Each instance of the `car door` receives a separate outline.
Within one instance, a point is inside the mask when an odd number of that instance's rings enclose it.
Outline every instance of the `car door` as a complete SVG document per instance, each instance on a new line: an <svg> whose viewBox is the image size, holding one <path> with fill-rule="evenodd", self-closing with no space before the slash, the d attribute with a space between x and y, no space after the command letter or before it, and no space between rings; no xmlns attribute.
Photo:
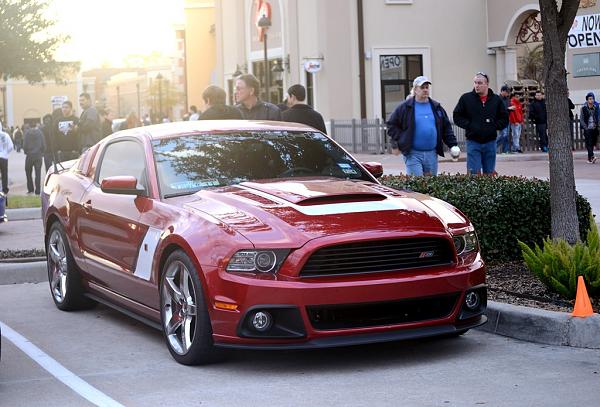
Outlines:
<svg viewBox="0 0 600 407"><path fill-rule="evenodd" d="M149 198L145 196L127 195L103 192L100 186L102 179L113 176L135 176L142 185L146 178L146 160L142 143L135 139L118 139L105 147L97 165L94 182L86 191L81 201L84 210L77 219L77 234L86 265L86 269L92 280L104 287L132 299L136 297L137 283L144 285L143 281L139 282L133 277L139 249L148 228L139 223L140 215L148 203Z"/></svg>

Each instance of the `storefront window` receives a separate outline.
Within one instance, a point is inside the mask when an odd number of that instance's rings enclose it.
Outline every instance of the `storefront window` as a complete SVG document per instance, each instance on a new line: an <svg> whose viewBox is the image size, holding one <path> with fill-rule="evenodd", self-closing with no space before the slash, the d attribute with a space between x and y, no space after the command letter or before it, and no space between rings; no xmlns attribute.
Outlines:
<svg viewBox="0 0 600 407"><path fill-rule="evenodd" d="M423 60L422 55L381 55L380 60L382 107L383 116L387 120L398 104L405 100L410 91L414 79L423 74Z"/></svg>
<svg viewBox="0 0 600 407"><path fill-rule="evenodd" d="M261 83L260 99L266 101L276 104L282 102L284 93L283 86L283 82L282 78L277 78L276 73L272 71L275 66L282 66L282 58L274 59L269 60L270 79L269 96L268 98L265 92L265 84L267 80L264 68L265 65L263 60L252 62L253 73Z"/></svg>

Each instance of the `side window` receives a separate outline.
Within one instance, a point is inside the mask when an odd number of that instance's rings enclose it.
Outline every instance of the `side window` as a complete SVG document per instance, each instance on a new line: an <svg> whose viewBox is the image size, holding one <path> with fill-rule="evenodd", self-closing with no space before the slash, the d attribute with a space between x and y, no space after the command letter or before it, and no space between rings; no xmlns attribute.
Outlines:
<svg viewBox="0 0 600 407"><path fill-rule="evenodd" d="M99 183L105 178L113 176L134 176L143 187L146 187L146 168L144 152L142 146L136 142L128 140L116 142L108 145L105 150L104 154L99 165L100 168L97 180Z"/></svg>

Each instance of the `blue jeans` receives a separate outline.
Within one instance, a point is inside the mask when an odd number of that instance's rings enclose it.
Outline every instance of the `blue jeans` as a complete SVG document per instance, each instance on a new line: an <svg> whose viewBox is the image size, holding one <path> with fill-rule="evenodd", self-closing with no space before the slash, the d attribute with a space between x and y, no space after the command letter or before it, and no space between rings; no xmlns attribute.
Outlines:
<svg viewBox="0 0 600 407"><path fill-rule="evenodd" d="M406 171L407 175L419 176L428 175L437 175L438 167L438 159L436 150L425 151L411 150L410 154L404 155L404 159L406 167Z"/></svg>
<svg viewBox="0 0 600 407"><path fill-rule="evenodd" d="M501 151L502 153L506 153L510 151L509 135L509 131L510 127L508 126L502 130L498 131L497 142L497 146L500 147L501 145Z"/></svg>
<svg viewBox="0 0 600 407"><path fill-rule="evenodd" d="M512 145L513 151L521 150L520 149L520 139L522 126L520 123L516 123L510 125L512 132Z"/></svg>
<svg viewBox="0 0 600 407"><path fill-rule="evenodd" d="M483 169L483 174L491 174L495 171L496 155L496 142L495 140L485 143L481 143L467 139L466 145L467 149L467 170L469 174L475 175L480 174Z"/></svg>

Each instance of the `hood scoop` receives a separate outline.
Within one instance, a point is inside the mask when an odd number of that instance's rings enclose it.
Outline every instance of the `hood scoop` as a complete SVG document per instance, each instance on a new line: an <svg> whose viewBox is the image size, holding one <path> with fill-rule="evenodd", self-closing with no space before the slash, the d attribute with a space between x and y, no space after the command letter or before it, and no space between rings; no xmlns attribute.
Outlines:
<svg viewBox="0 0 600 407"><path fill-rule="evenodd" d="M308 198L296 202L297 205L304 206L334 204L358 202L366 202L381 201L387 199L384 195L373 193L354 193L352 194L335 194Z"/></svg>

